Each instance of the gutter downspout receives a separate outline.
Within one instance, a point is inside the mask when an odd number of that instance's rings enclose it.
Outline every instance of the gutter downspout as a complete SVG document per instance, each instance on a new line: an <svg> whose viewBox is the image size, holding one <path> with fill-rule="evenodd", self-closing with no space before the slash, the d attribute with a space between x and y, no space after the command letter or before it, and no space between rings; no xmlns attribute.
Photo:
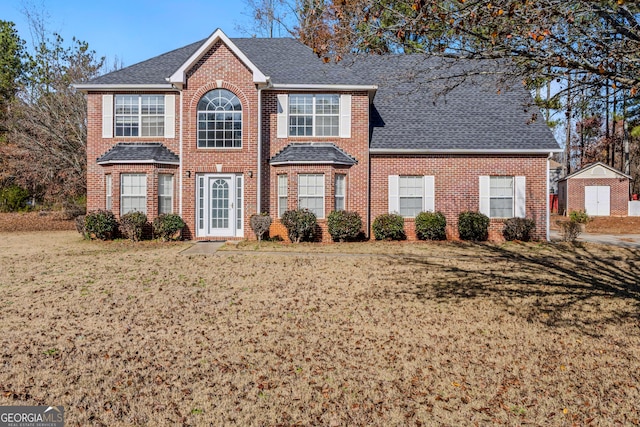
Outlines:
<svg viewBox="0 0 640 427"><path fill-rule="evenodd" d="M261 96L262 88L258 87L258 91L257 96L258 100L257 135L257 160L258 160L256 177L257 181L256 190L256 213L259 214L261 213L261 181L262 177L261 175L262 169L261 165L262 149L262 128L261 130L262 122L262 105Z"/></svg>
<svg viewBox="0 0 640 427"><path fill-rule="evenodd" d="M179 111L180 115L179 126L180 127L179 134L179 192L179 215L183 218L183 178L184 174L183 167L183 110L183 92L184 91L180 90L180 104Z"/></svg>
<svg viewBox="0 0 640 427"><path fill-rule="evenodd" d="M545 194L546 202L546 239L548 243L550 240L550 217L549 190L550 170L549 172L550 161L553 154L554 153L550 152L547 158L546 167L547 167L546 172L546 196Z"/></svg>

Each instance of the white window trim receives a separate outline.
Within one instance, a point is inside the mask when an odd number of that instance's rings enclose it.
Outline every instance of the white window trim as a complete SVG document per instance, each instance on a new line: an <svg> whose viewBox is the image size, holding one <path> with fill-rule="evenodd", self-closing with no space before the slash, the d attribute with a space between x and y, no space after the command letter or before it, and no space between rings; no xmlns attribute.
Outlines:
<svg viewBox="0 0 640 427"><path fill-rule="evenodd" d="M289 118L289 94L277 94L277 138L295 138L314 137L315 133L315 95L323 95L326 93L313 93L314 99L314 119L312 131L313 135L290 135ZM339 94L339 106L338 135L332 136L319 136L322 138L326 137L328 138L332 137L347 138L351 138L351 124L352 94Z"/></svg>
<svg viewBox="0 0 640 427"><path fill-rule="evenodd" d="M144 195L144 210L139 211L147 214L147 177L145 173L124 173L120 175L120 215L123 215L129 212L124 212L124 205L123 201L125 197L143 197L143 195L137 194L127 194L123 191L125 188L123 182L125 176L133 175L144 176L144 186L145 190Z"/></svg>
<svg viewBox="0 0 640 427"><path fill-rule="evenodd" d="M105 174L105 208L107 211L111 211L113 206L112 201L113 200L112 195L113 189L112 180L112 176L111 174L107 174L106 176Z"/></svg>
<svg viewBox="0 0 640 427"><path fill-rule="evenodd" d="M167 106L167 95L159 94L118 94L112 96L111 125L112 127L111 134L118 138L149 138L168 137L166 128L167 116L166 106ZM118 96L128 96L137 97L138 105L138 111L137 115L138 121L138 135L117 135L116 122L118 115L116 109L116 104ZM163 114L143 114L142 109L142 99L147 96L159 96L163 97L162 103L163 107ZM142 135L143 123L142 117L162 117L163 121L162 132L158 135ZM175 107L172 112L175 119ZM103 134L105 133L104 122L103 123ZM103 115L103 120L109 119ZM127 117L132 115L123 115ZM172 95L175 99L175 95Z"/></svg>
<svg viewBox="0 0 640 427"><path fill-rule="evenodd" d="M399 214L400 208L400 175L388 175L388 205L389 213L394 214ZM424 175L426 176L422 176L423 181L422 211L429 212L435 212L435 176ZM404 176L420 176L418 175L401 175ZM405 217L408 218L415 218L413 217Z"/></svg>
<svg viewBox="0 0 640 427"><path fill-rule="evenodd" d="M301 174L298 174L298 207L300 207L300 199L305 197L308 198L322 198L322 215L316 215L318 219L324 219L326 214L325 199L325 175L316 173L305 173ZM322 195L305 195L300 193L301 186L300 181L301 176L322 176Z"/></svg>
<svg viewBox="0 0 640 427"><path fill-rule="evenodd" d="M499 175L502 176L512 176L514 180L513 209L514 217L521 218L526 218L526 176ZM490 217L490 176L486 176L479 176L479 212L490 218L502 219L502 217Z"/></svg>
<svg viewBox="0 0 640 427"><path fill-rule="evenodd" d="M173 174L158 174L158 214L169 213L174 213L174 193L175 185L174 183L175 179ZM163 177L170 177L170 188L167 194L161 193L160 186L161 181ZM161 212L160 208L162 204L161 201L163 198L168 199L170 208L169 212ZM166 189L166 185L164 188Z"/></svg>
<svg viewBox="0 0 640 427"><path fill-rule="evenodd" d="M278 218L281 218L283 213L288 210L288 174L279 174L277 181L277 193L278 205L277 210L278 214ZM284 183L284 188L281 188L280 182L283 181ZM281 189L284 190L284 194L281 193Z"/></svg>
<svg viewBox="0 0 640 427"><path fill-rule="evenodd" d="M338 210L337 207L338 203L337 202L339 198L342 199L342 203L343 207L341 210L347 210L346 199L346 174L334 174L334 210ZM338 178L342 178L342 194L338 194L337 191L338 185L337 187Z"/></svg>

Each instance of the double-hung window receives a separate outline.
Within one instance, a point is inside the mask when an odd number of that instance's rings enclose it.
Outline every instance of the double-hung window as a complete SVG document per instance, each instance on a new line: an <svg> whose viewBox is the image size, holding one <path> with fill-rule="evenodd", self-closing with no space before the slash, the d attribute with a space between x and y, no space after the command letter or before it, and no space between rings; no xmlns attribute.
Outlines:
<svg viewBox="0 0 640 427"><path fill-rule="evenodd" d="M338 136L340 131L339 127L340 123L340 96L336 94L297 94L289 96L289 136Z"/></svg>
<svg viewBox="0 0 640 427"><path fill-rule="evenodd" d="M515 217L524 218L526 215L526 176L480 176L479 182L480 196L480 202L479 211L491 218L510 218Z"/></svg>
<svg viewBox="0 0 640 427"><path fill-rule="evenodd" d="M301 209L308 209L315 214L317 218L324 218L324 174L298 174L298 207Z"/></svg>
<svg viewBox="0 0 640 427"><path fill-rule="evenodd" d="M341 210L345 210L345 186L346 176L342 174L335 175L334 198L334 205L335 203L334 209L337 211Z"/></svg>
<svg viewBox="0 0 640 427"><path fill-rule="evenodd" d="M167 214L173 212L173 175L169 174L158 174L158 214Z"/></svg>
<svg viewBox="0 0 640 427"><path fill-rule="evenodd" d="M146 178L146 174L121 174L121 179L120 192L121 200L120 204L121 208L121 215L131 212L136 211L142 212L146 214L146 195L147 191Z"/></svg>
<svg viewBox="0 0 640 427"><path fill-rule="evenodd" d="M397 213L404 217L414 217L419 213L423 211L435 211L435 176L407 176L389 175L389 182L388 190L389 202L389 213Z"/></svg>
<svg viewBox="0 0 640 427"><path fill-rule="evenodd" d="M288 175L282 174L278 176L278 216L280 219L288 207Z"/></svg>
<svg viewBox="0 0 640 427"><path fill-rule="evenodd" d="M105 208L107 211L111 211L112 207L112 176L113 175L109 174L105 176Z"/></svg>
<svg viewBox="0 0 640 427"><path fill-rule="evenodd" d="M513 176L490 176L490 217L495 218L509 218L513 217L514 203L514 180Z"/></svg>
<svg viewBox="0 0 640 427"><path fill-rule="evenodd" d="M115 136L164 136L165 104L164 95L115 95Z"/></svg>

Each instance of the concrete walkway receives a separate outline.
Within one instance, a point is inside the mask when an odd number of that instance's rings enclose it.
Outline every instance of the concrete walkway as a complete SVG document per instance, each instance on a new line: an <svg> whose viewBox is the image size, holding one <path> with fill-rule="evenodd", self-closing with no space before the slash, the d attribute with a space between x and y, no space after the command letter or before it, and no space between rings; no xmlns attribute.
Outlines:
<svg viewBox="0 0 640 427"><path fill-rule="evenodd" d="M640 234L631 234L619 235L605 234L585 233L581 233L576 240L579 242L586 242L613 245L623 247L640 248ZM556 230L550 230L550 237L551 241L561 241L561 233Z"/></svg>
<svg viewBox="0 0 640 427"><path fill-rule="evenodd" d="M209 255L214 254L218 249L227 243L223 241L207 242L196 242L190 247L180 252L181 255Z"/></svg>

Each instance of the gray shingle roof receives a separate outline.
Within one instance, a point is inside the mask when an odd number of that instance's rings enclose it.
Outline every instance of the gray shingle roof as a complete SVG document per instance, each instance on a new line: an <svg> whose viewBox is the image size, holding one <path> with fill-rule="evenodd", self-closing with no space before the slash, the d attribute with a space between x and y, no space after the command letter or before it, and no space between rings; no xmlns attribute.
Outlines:
<svg viewBox="0 0 640 427"><path fill-rule="evenodd" d="M334 63L325 63L313 53L310 48L291 38L232 38L231 40L263 74L270 77L272 83L277 84L364 84L360 78L341 66ZM167 84L167 79L188 60L206 40L205 39L147 60L104 75L91 80L88 84Z"/></svg>
<svg viewBox="0 0 640 427"><path fill-rule="evenodd" d="M179 157L162 144L158 142L154 143L129 143L119 142L103 155L96 160L98 164L148 163L165 164L179 164Z"/></svg>
<svg viewBox="0 0 640 427"><path fill-rule="evenodd" d="M379 85L371 112L371 137L370 148L375 149L442 150L558 150L558 145L537 107L533 103L531 95L516 79L507 80L501 72L507 69L505 65L493 61L475 62L443 59L418 55L389 55L385 56L368 56L355 59L348 66L354 73ZM466 68L481 72L475 76L461 78Z"/></svg>
<svg viewBox="0 0 640 427"><path fill-rule="evenodd" d="M270 159L270 165L297 164L328 164L353 165L357 163L356 159L349 155L332 143L321 143L291 143Z"/></svg>

